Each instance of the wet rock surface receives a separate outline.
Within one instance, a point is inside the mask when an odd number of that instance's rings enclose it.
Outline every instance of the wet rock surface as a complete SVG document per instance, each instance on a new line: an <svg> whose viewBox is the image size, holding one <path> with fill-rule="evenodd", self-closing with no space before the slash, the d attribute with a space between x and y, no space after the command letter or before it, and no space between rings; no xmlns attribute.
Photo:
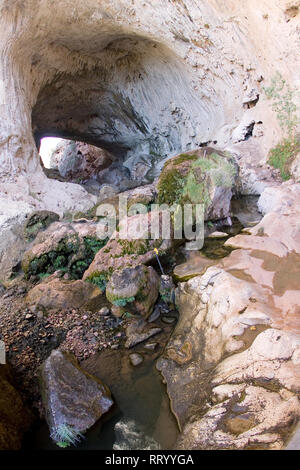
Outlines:
<svg viewBox="0 0 300 470"><path fill-rule="evenodd" d="M125 345L126 348L131 348L137 345L162 332L162 328L147 324L143 319L137 319L132 321L131 321L129 325L126 330L126 337L127 337Z"/></svg>
<svg viewBox="0 0 300 470"><path fill-rule="evenodd" d="M298 191L298 185L283 185L282 190L271 188L270 194L274 192L272 206L276 212L266 214L259 224L247 230L247 234L230 238L226 243L237 248L215 266L208 267L203 274L179 285L176 292L176 301L180 314L179 321L162 357L158 361L157 366L166 380L172 408L182 431L175 447L181 449L278 449L283 448L300 417L300 403L298 397L300 382L298 358L300 344L296 284L299 285L298 208L292 201ZM290 198L290 204L283 198L281 205L275 191L285 191ZM266 204L269 189L261 195L261 200ZM287 238L281 228L286 218Z"/></svg>
<svg viewBox="0 0 300 470"><path fill-rule="evenodd" d="M64 442L68 445L71 444L64 437L64 432L66 428L72 429L76 436L86 431L97 422L98 419L110 409L113 403L109 389L100 380L83 370L76 361L74 357L64 354L58 350L54 350L41 368L41 391L46 411L46 418L49 426L52 439L59 445L63 446Z"/></svg>

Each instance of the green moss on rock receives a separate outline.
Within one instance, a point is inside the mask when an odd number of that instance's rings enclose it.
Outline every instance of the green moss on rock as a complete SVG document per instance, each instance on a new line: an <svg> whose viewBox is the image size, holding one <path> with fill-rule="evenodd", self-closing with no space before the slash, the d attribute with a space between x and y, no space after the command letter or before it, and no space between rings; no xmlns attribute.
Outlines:
<svg viewBox="0 0 300 470"><path fill-rule="evenodd" d="M225 189L231 189L233 185L237 170L229 155L211 148L206 148L205 150L201 149L195 152L188 153L177 156L167 161L162 171L158 184L158 203L171 205L177 203L182 205L186 203L197 204L203 204L206 211L212 203L212 195L216 187L221 187Z"/></svg>

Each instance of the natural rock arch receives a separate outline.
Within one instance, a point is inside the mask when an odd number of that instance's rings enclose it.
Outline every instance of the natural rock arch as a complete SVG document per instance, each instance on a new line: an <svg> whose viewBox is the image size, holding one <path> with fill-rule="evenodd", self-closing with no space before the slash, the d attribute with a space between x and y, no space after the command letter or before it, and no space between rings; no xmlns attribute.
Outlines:
<svg viewBox="0 0 300 470"><path fill-rule="evenodd" d="M41 137L53 135L70 139L80 140L103 148L125 161L125 165L130 171L134 179L151 179L159 173L161 161L168 156L176 154L183 149L187 150L200 144L199 136L206 138L205 128L211 117L205 106L194 91L181 59L163 45L141 37L127 36L110 42L99 54L99 63L93 71L84 71L76 75L64 74L57 77L40 91L32 116L34 133L37 141Z"/></svg>
<svg viewBox="0 0 300 470"><path fill-rule="evenodd" d="M129 5L127 0L88 0L84 2L64 0L54 3L49 0L0 0L1 51L0 94L1 119L0 124L0 181L15 181L16 176L23 175L22 184L30 185L35 177L43 191L50 183L44 184L32 128L37 138L50 132L95 143L111 149L125 159L134 175L136 160L147 160L141 174L160 169L154 156L165 157L208 141L217 141L220 147L229 147L235 142L241 140L249 127L260 123L260 136L256 142L257 153L262 157L266 156L268 148L281 137L274 114L261 96L262 79L268 80L274 71L274 63L285 78L294 86L297 81L297 29L299 14L286 21L285 12L288 4L287 0L246 2L207 0L196 2L189 0L144 2L133 0ZM64 186L64 191L74 191L71 187ZM47 197L41 197L45 206Z"/></svg>

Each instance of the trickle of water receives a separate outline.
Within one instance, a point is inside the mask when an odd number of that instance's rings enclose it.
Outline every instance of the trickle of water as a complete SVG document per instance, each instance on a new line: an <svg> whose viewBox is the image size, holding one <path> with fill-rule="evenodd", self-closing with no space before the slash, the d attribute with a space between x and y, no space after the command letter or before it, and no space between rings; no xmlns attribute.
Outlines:
<svg viewBox="0 0 300 470"><path fill-rule="evenodd" d="M153 438L145 434L142 429L135 421L131 420L124 419L117 422L114 428L116 437L116 440L113 446L113 450L159 450L160 446L158 442Z"/></svg>

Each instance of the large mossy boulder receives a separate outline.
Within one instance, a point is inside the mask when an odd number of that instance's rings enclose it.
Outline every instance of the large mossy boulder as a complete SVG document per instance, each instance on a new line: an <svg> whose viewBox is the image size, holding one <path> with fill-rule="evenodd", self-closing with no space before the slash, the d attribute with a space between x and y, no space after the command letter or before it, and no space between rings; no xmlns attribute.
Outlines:
<svg viewBox="0 0 300 470"><path fill-rule="evenodd" d="M119 307L125 312L128 312L132 314L138 314L147 319L152 312L153 308L158 296L160 282L159 277L153 268L139 265L133 268L126 268L121 271L114 272L106 288L106 297L114 306Z"/></svg>
<svg viewBox="0 0 300 470"><path fill-rule="evenodd" d="M26 277L35 276L42 278L48 274L52 274L56 271L61 271L70 274L71 279L80 279L92 261L95 255L105 244L107 240L99 239L97 235L97 224L93 222L77 223L55 222L46 230L39 233L29 249L25 252L22 262L22 267Z"/></svg>
<svg viewBox="0 0 300 470"><path fill-rule="evenodd" d="M58 350L54 350L41 367L41 392L45 408L47 421L49 426L52 439L61 447L65 447L77 443L83 433L95 424L111 407L113 403L109 389L97 378L89 374L81 368L72 355L68 355Z"/></svg>
<svg viewBox="0 0 300 470"><path fill-rule="evenodd" d="M33 416L29 409L25 406L19 393L14 386L11 371L8 365L1 365L0 366L0 450L17 450L21 449L23 437L33 423Z"/></svg>
<svg viewBox="0 0 300 470"><path fill-rule="evenodd" d="M224 218L228 216L230 211L230 203L232 195L232 191L238 170L236 165L230 155L210 147L201 149L178 155L168 160L165 164L158 182L158 200L159 204L167 204L171 206L175 203L182 205L187 204L204 204L204 216L205 220L215 220Z"/></svg>

